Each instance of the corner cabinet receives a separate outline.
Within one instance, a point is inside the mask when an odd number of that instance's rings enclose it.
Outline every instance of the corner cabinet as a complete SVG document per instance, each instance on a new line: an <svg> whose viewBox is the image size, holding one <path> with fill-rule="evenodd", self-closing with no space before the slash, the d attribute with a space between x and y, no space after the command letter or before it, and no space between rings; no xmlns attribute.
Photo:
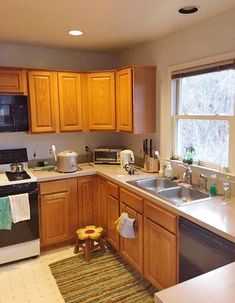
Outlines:
<svg viewBox="0 0 235 303"><path fill-rule="evenodd" d="M117 131L132 132L137 134L155 132L156 130L156 67L147 66L145 67L132 67L118 70L116 73L116 92L117 114Z"/></svg>
<svg viewBox="0 0 235 303"><path fill-rule="evenodd" d="M111 131L116 129L115 116L115 72L98 72L96 73L91 73L87 74L87 90L89 121L89 130L109 130Z"/></svg>
<svg viewBox="0 0 235 303"><path fill-rule="evenodd" d="M28 71L29 91L30 105L31 127L31 131L34 133L39 133L54 132L58 131L58 91L57 74L56 72L40 71Z"/></svg>
<svg viewBox="0 0 235 303"><path fill-rule="evenodd" d="M24 69L2 69L4 68L0 69L0 93L13 94L20 94L27 95L27 77L26 70Z"/></svg>

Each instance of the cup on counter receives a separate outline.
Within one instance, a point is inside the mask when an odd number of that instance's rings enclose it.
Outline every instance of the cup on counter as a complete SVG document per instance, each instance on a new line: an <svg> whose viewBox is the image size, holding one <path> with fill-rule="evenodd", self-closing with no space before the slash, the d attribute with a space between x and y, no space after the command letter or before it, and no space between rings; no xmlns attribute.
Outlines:
<svg viewBox="0 0 235 303"><path fill-rule="evenodd" d="M230 203L231 197L231 184L228 176L227 178L223 180L222 184L224 192L224 195L222 199L221 204L226 204Z"/></svg>

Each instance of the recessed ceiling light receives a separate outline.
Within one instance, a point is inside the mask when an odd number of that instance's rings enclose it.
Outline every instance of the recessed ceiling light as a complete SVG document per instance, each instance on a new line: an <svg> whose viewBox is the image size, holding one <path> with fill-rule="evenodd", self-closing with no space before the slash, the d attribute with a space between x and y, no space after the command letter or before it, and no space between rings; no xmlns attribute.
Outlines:
<svg viewBox="0 0 235 303"><path fill-rule="evenodd" d="M79 30L71 30L67 33L69 33L69 35L78 36L83 35L83 32Z"/></svg>
<svg viewBox="0 0 235 303"><path fill-rule="evenodd" d="M184 14L191 14L196 13L199 9L199 7L197 6L185 6L187 7L183 7L178 10L179 13Z"/></svg>

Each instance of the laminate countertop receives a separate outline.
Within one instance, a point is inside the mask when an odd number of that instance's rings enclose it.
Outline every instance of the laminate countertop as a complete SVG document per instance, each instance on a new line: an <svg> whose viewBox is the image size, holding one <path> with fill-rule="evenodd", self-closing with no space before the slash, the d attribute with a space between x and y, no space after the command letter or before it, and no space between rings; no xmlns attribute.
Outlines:
<svg viewBox="0 0 235 303"><path fill-rule="evenodd" d="M133 186L126 182L131 180L135 180L143 178L156 177L158 174L150 174L138 171L133 175L128 175L126 171L119 166L101 165L96 165L92 167L87 165L82 165L82 170L74 173L61 173L54 171L49 172L45 171L31 171L37 178L38 182L42 182L67 178L87 176L97 174L117 183L121 186L131 190L142 197L152 201L174 213L186 218L215 233L235 243L235 198L232 198L230 203L226 205L222 204L222 198L218 197L201 202L178 207L166 201L147 192ZM204 274L197 277L164 290L155 293L155 303L231 303L235 302L235 262Z"/></svg>

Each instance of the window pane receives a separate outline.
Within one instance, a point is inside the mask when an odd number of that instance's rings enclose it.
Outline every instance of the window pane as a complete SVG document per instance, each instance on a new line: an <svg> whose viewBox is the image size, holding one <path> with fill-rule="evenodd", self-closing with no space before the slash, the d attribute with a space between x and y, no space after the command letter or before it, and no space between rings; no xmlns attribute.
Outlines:
<svg viewBox="0 0 235 303"><path fill-rule="evenodd" d="M179 102L178 114L187 114L212 115L216 114L225 115L234 115L235 84L235 72L234 68L229 70L219 71L215 72L187 77L180 79L181 83L180 99Z"/></svg>
<svg viewBox="0 0 235 303"><path fill-rule="evenodd" d="M229 122L222 120L198 120L178 119L178 155L183 157L185 153L185 147L192 145L195 149L197 155L200 161L202 161L228 166L228 156L229 134Z"/></svg>

